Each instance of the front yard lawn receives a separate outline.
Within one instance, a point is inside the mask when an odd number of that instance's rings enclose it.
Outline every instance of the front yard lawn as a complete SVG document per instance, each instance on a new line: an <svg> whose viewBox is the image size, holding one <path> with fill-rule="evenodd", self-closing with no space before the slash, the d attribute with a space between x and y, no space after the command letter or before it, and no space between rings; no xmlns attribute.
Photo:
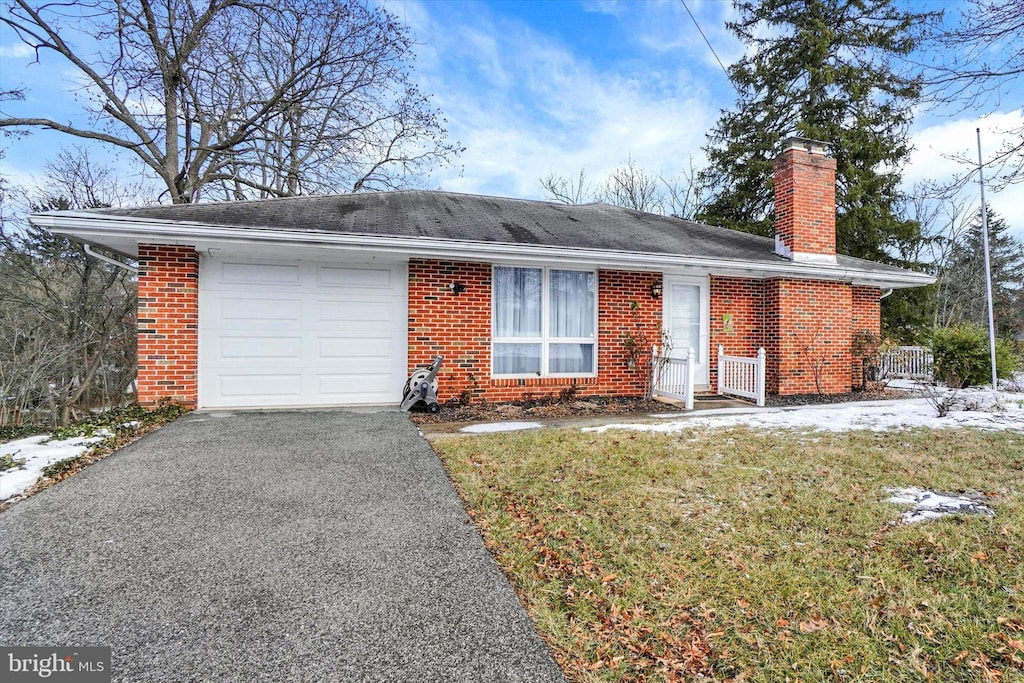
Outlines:
<svg viewBox="0 0 1024 683"><path fill-rule="evenodd" d="M571 681L733 680L738 681L1024 681L1024 432L960 429L889 432L809 433L697 428L670 435L611 431L602 434L555 430L443 439L434 442L479 528ZM905 508L886 501L888 488L913 486L948 492L979 491L996 516L960 515L909 525L899 523Z"/></svg>

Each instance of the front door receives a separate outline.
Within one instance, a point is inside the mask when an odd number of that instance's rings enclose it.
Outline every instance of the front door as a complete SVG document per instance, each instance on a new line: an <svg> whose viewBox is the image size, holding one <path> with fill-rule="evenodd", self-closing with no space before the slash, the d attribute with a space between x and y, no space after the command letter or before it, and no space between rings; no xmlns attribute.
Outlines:
<svg viewBox="0 0 1024 683"><path fill-rule="evenodd" d="M699 386L708 384L709 329L709 311L708 282L706 278L667 278L665 283L664 328L668 336L668 342L671 346L670 355L675 358L685 358L688 348L693 348L695 361L694 374L694 383Z"/></svg>

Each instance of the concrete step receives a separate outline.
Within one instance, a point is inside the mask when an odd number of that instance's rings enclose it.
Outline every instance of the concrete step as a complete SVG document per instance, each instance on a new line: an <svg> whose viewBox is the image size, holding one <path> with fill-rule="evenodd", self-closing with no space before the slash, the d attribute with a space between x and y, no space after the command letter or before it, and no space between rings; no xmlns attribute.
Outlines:
<svg viewBox="0 0 1024 683"><path fill-rule="evenodd" d="M701 410L725 408L748 407L756 407L753 403L741 400L713 394L698 394L694 396L694 410ZM655 400L679 408L685 408L685 401L660 396L653 399Z"/></svg>

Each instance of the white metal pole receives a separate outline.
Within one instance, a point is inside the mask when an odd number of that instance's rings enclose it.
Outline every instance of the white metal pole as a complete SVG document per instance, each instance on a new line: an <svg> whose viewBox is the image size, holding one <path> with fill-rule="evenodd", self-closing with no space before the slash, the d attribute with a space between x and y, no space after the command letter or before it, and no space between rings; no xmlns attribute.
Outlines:
<svg viewBox="0 0 1024 683"><path fill-rule="evenodd" d="M725 384L725 379L724 375L725 371L724 354L724 345L718 345L717 368L717 394L722 395Z"/></svg>
<svg viewBox="0 0 1024 683"><path fill-rule="evenodd" d="M685 410L694 410L694 379L695 375L694 371L695 353L693 348L689 347L687 352L686 375Z"/></svg>
<svg viewBox="0 0 1024 683"><path fill-rule="evenodd" d="M766 403L766 350L762 347L758 349L757 358L758 359L757 366L757 405L763 407Z"/></svg>
<svg viewBox="0 0 1024 683"><path fill-rule="evenodd" d="M985 270L986 293L991 369L991 381L993 390L997 390L997 372L995 342L995 331L994 320L989 241L989 237L983 175L983 164L980 131L980 127L976 129L978 146L979 168L979 181L981 201L982 236Z"/></svg>
<svg viewBox="0 0 1024 683"><path fill-rule="evenodd" d="M658 346L653 344L651 354L650 387L649 391L651 399L655 396L660 387L660 362Z"/></svg>

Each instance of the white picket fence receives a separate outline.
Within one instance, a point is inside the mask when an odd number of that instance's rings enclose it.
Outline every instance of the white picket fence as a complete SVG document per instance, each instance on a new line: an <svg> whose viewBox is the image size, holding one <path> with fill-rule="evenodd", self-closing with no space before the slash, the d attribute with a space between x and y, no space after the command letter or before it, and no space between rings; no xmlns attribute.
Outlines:
<svg viewBox="0 0 1024 683"><path fill-rule="evenodd" d="M880 358L880 378L923 380L931 380L933 371L933 357L929 349L917 346L900 346L883 352Z"/></svg>
<svg viewBox="0 0 1024 683"><path fill-rule="evenodd" d="M673 358L669 356L662 356L655 345L652 352L652 395L666 397L684 401L686 410L693 410L694 380L694 349L688 348L685 358Z"/></svg>
<svg viewBox="0 0 1024 683"><path fill-rule="evenodd" d="M759 349L756 358L747 358L725 355L724 346L719 345L718 352L717 393L721 395L730 395L754 400L758 406L765 406L765 379L766 353L764 348Z"/></svg>

